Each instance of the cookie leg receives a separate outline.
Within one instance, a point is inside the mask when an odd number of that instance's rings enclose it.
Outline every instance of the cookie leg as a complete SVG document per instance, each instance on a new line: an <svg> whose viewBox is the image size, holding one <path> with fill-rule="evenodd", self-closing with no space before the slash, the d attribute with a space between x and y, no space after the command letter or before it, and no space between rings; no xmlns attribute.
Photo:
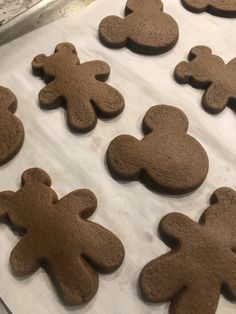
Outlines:
<svg viewBox="0 0 236 314"><path fill-rule="evenodd" d="M94 78L100 81L104 82L109 78L110 72L110 68L108 64L106 62L95 60L96 61L92 61L86 62L80 65L81 72L82 71L86 71L86 72L91 74L92 78L90 79L94 79Z"/></svg>
<svg viewBox="0 0 236 314"><path fill-rule="evenodd" d="M27 234L24 238L19 241L12 251L10 257L10 262L13 273L17 276L25 276L29 275L33 273L40 267L40 262L41 262L38 258L37 260L37 255L35 251L35 247L37 247L37 246Z"/></svg>
<svg viewBox="0 0 236 314"><path fill-rule="evenodd" d="M91 98L91 102L95 108L95 109L98 113L100 115L104 118L110 118L115 117L121 113L123 111L124 107L124 99L122 95L114 88L106 84L99 82L97 82L96 89L93 90L93 93Z"/></svg>
<svg viewBox="0 0 236 314"><path fill-rule="evenodd" d="M69 99L67 103L67 116L68 124L70 128L78 132L86 132L90 131L96 126L97 120L97 116L95 111L93 107L90 102L82 99Z"/></svg>
<svg viewBox="0 0 236 314"><path fill-rule="evenodd" d="M84 248L84 255L95 267L99 272L108 273L116 270L121 264L124 258L124 249L122 244L120 240L112 233L108 230L97 224L92 222L85 222L86 228L83 229L88 231L87 238L89 241L89 246Z"/></svg>
<svg viewBox="0 0 236 314"><path fill-rule="evenodd" d="M65 303L69 305L79 305L85 303L89 301L93 298L97 291L98 287L98 275L83 258L77 257L61 256L54 260L50 261L46 264L46 268Z"/></svg>
<svg viewBox="0 0 236 314"><path fill-rule="evenodd" d="M215 314L218 305L220 294L220 288L218 287L210 286L211 280L207 281L203 280L202 286L197 285L197 282L194 282L194 284L191 288L187 288L180 293L174 300L171 305L170 310L170 314L188 314L192 313L197 314ZM200 281L203 278L199 278Z"/></svg>
<svg viewBox="0 0 236 314"><path fill-rule="evenodd" d="M171 300L176 294L180 292L183 287L183 282L181 279L181 273L184 269L183 265L178 265L178 258L177 254L168 253L148 263L143 269L141 273L139 282L140 286L140 290L143 297L146 301L153 302L163 302ZM192 313L191 311L187 314Z"/></svg>
<svg viewBox="0 0 236 314"><path fill-rule="evenodd" d="M202 100L202 104L206 111L207 111L211 113L219 113L223 111L227 105L229 101L229 97L228 96L220 87L215 84L212 84L207 90L204 94Z"/></svg>

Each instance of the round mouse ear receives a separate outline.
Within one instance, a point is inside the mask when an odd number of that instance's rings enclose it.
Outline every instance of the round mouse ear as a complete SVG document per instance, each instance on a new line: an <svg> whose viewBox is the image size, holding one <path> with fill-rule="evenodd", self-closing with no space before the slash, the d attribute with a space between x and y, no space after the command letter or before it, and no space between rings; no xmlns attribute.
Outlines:
<svg viewBox="0 0 236 314"><path fill-rule="evenodd" d="M139 149L139 141L135 138L131 136L127 135L121 135L114 139L110 144L107 151L106 157L108 166L110 171L113 176L123 180L133 180L138 178L141 170L142 160Z"/></svg>
<svg viewBox="0 0 236 314"><path fill-rule="evenodd" d="M9 111L12 113L13 113L16 111L17 107L17 100L15 96L8 88L2 87L0 85L0 110Z"/></svg>
<svg viewBox="0 0 236 314"><path fill-rule="evenodd" d="M25 171L22 176L22 186L25 186L23 185L30 182L33 183L40 183L44 184L48 186L51 186L51 179L49 175L43 170L38 168L32 168Z"/></svg>
<svg viewBox="0 0 236 314"><path fill-rule="evenodd" d="M73 44L66 42L65 43L61 43L57 45L55 49L55 53L57 52L66 51L70 51L75 54L77 54L77 52L75 46Z"/></svg>
<svg viewBox="0 0 236 314"><path fill-rule="evenodd" d="M188 128L188 120L186 115L179 109L175 107L166 105L157 105L159 106L154 106L149 109L146 114L143 120L143 128L144 134L147 134L155 130L160 132L166 129L170 129L174 131L174 132L178 131L182 131L186 132Z"/></svg>
<svg viewBox="0 0 236 314"><path fill-rule="evenodd" d="M125 12L126 15L130 14L135 11L146 10L147 6L146 1L140 0L128 0L126 5ZM149 0L148 3L150 8L152 8L158 10L163 11L163 4L161 0Z"/></svg>
<svg viewBox="0 0 236 314"><path fill-rule="evenodd" d="M226 204L236 204L236 191L230 188L225 187L217 189L212 195L211 198L211 204L219 203Z"/></svg>
<svg viewBox="0 0 236 314"><path fill-rule="evenodd" d="M210 1L202 0L197 0L199 1L193 0L182 0L183 5L189 10L193 11L194 12L199 13L205 11L205 10L208 6Z"/></svg>
<svg viewBox="0 0 236 314"><path fill-rule="evenodd" d="M125 23L123 19L119 17L115 16L109 16L102 20L102 21L99 26L99 37L101 41L105 46L115 48L121 48L125 46L127 41L127 33L125 27Z"/></svg>

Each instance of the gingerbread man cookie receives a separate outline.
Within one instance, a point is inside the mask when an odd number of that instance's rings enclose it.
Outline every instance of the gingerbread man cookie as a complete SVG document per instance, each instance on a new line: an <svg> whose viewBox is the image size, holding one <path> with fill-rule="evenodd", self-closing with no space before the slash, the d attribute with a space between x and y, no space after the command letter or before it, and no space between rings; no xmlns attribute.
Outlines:
<svg viewBox="0 0 236 314"><path fill-rule="evenodd" d="M18 153L22 146L24 141L24 128L22 123L14 114L17 108L17 100L14 94L8 89L0 86L0 165L3 165L11 159Z"/></svg>
<svg viewBox="0 0 236 314"><path fill-rule="evenodd" d="M221 188L216 190L211 199L211 206L205 210L198 224L183 214L177 213L173 213L169 214L162 219L159 226L160 234L163 239L172 250L168 253L150 262L143 268L140 278L140 285L141 293L144 299L151 302L164 302L171 301L170 314L212 314L216 313L221 291L230 299L236 300L236 192L228 188Z"/></svg>
<svg viewBox="0 0 236 314"><path fill-rule="evenodd" d="M0 211L1 217L8 217L13 227L24 233L23 237L14 248L10 257L10 262L14 275L23 276L29 275L36 271L40 266L44 266L54 282L65 303L72 305L81 304L93 298L98 288L98 275L96 271L107 273L115 271L122 263L124 256L124 248L119 239L112 233L98 224L87 220L95 211L97 204L95 195L91 191L83 189L74 191L59 200L55 192L50 188L51 180L47 173L40 169L34 168L24 172L22 176L22 187L16 192L9 191L0 193Z"/></svg>
<svg viewBox="0 0 236 314"><path fill-rule="evenodd" d="M32 61L32 66L34 74L42 76L47 85L39 94L39 100L42 107L49 109L53 109L63 105L66 106L68 123L69 127L78 132L87 132L91 130L95 127L98 115L104 118L110 118L115 117L123 111L124 107L124 100L121 94L114 88L104 83L108 78L110 74L110 69L107 63L100 61L92 61L81 64L74 46L69 43L61 43L55 48L55 53L48 57L44 55L39 55Z"/></svg>
<svg viewBox="0 0 236 314"><path fill-rule="evenodd" d="M143 121L143 129L145 136L142 140L138 140L132 136L126 135L119 136L112 141L109 146L107 152L107 161L109 169L114 176L124 180L134 180L139 179L155 187L174 194L180 194L189 192L199 187L204 180L208 172L208 158L206 153L202 146L194 138L187 134L188 124L188 120L185 114L180 110L174 107L165 105L159 105L151 108L146 114Z"/></svg>
<svg viewBox="0 0 236 314"><path fill-rule="evenodd" d="M207 91L203 94L202 103L204 109L210 113L218 113L224 110L226 106L236 106L236 82L235 78L236 74L236 58L232 59L229 63L225 64L221 58L215 55L213 55L211 49L205 46L197 46L192 48L189 54L189 62L182 62L177 65L174 72L176 81L182 84L189 84L194 87L204 89Z"/></svg>
<svg viewBox="0 0 236 314"><path fill-rule="evenodd" d="M99 30L99 36L102 43L108 47L119 48L127 46L132 50L139 53L153 55L163 53L173 48L177 42L179 35L178 26L174 19L163 11L163 5L161 0L128 0L125 9L125 18L123 19L117 16L108 16L100 23Z"/></svg>
<svg viewBox="0 0 236 314"><path fill-rule="evenodd" d="M205 11L210 13L214 15L225 17L236 17L236 0L225 0L227 1L221 0L182 0L184 7L193 12L200 13L205 12Z"/></svg>

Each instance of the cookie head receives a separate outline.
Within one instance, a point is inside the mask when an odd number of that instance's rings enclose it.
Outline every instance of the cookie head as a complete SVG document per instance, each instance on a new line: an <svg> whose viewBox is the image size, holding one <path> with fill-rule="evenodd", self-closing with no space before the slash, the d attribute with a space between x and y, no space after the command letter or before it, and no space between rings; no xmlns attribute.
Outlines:
<svg viewBox="0 0 236 314"><path fill-rule="evenodd" d="M162 53L171 49L176 43L178 39L178 26L172 17L164 13L163 12L163 6L161 1L157 0L149 0L144 2L139 0L129 0L126 5L125 12L126 17L122 19L122 18L115 16L106 17L100 24L99 29L99 34L101 42L108 47L119 48L127 46L132 50L139 53L148 54L155 54Z"/></svg>
<svg viewBox="0 0 236 314"><path fill-rule="evenodd" d="M61 43L56 46L54 53L50 56L46 56L45 54L41 54L35 57L33 61L32 60L32 65L33 73L42 77L45 81L47 83L51 82L56 76L60 75L64 75L63 71L60 71L60 67L58 67L58 64L62 63L70 54L70 65L71 67L80 64L79 59L77 55L76 48L70 43Z"/></svg>
<svg viewBox="0 0 236 314"><path fill-rule="evenodd" d="M206 177L208 170L208 158L203 148L197 140L187 134L188 122L187 118L183 112L175 107L164 105L159 105L151 108L146 114L143 121L143 130L145 134L144 138L140 140L128 135L123 135L119 136L110 143L107 152L107 160L108 166L112 174L116 177L125 180L136 180L138 179L155 188L175 194L180 194L189 192L199 187Z"/></svg>
<svg viewBox="0 0 236 314"><path fill-rule="evenodd" d="M7 210L8 215L10 219L19 230L27 230L34 226L36 222L41 223L43 216L43 212L48 209L51 205L53 203L57 200L57 196L54 191L50 188L51 184L51 180L48 174L44 171L38 168L32 168L27 170L23 173L21 178L22 186L14 195L9 203ZM22 205L22 204L24 204L24 209Z"/></svg>

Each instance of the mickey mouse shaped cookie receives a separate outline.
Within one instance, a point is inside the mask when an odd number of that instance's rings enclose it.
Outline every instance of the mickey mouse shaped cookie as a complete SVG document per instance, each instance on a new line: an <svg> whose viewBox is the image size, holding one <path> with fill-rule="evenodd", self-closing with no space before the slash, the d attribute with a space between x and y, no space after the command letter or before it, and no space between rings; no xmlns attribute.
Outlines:
<svg viewBox="0 0 236 314"><path fill-rule="evenodd" d="M189 192L200 186L204 180L208 172L208 158L206 152L197 140L187 134L188 124L188 120L185 114L180 110L174 107L165 105L158 105L149 109L144 118L143 123L143 129L145 136L142 140L138 140L132 136L126 135L119 136L112 141L109 146L107 152L107 164L112 174L119 179L128 180L140 180L151 186L173 194L181 194Z"/></svg>
<svg viewBox="0 0 236 314"><path fill-rule="evenodd" d="M161 221L159 225L160 234L163 240L172 250L164 255L151 261L143 268L140 278L140 289L144 300L155 303L172 301L169 314L212 314L216 313L221 292L231 300L236 300L236 192L229 188L220 188L212 195L210 207L204 211L199 223L197 223L181 213L172 213L165 216Z"/></svg>
<svg viewBox="0 0 236 314"><path fill-rule="evenodd" d="M175 69L175 77L176 81L182 84L189 84L196 88L206 89L202 99L202 104L206 111L210 113L218 113L224 110L226 106L236 106L236 58L233 59L227 64L218 56L212 54L212 50L205 46L197 46L192 48L189 54L189 62L182 62L177 65Z"/></svg>
<svg viewBox="0 0 236 314"><path fill-rule="evenodd" d="M173 48L177 42L179 35L178 26L174 19L163 11L163 5L161 0L128 0L125 9L125 18L123 19L117 16L108 16L100 23L99 30L99 36L102 43L106 46L113 48L119 48L127 46L132 50L138 53L153 55L163 53Z"/></svg>
<svg viewBox="0 0 236 314"><path fill-rule="evenodd" d="M51 180L47 173L40 169L34 168L24 172L22 176L22 187L16 192L9 191L0 193L0 217L8 217L13 227L24 233L23 237L14 248L10 257L10 262L13 272L17 276L28 276L35 272L40 266L44 266L54 282L65 303L71 305L81 304L92 299L98 288L98 275L96 271L107 273L115 271L122 263L124 256L124 248L119 239L112 233L98 224L87 220L95 211L97 204L95 195L91 191L83 189L74 191L59 200L55 192L50 188Z"/></svg>
<svg viewBox="0 0 236 314"><path fill-rule="evenodd" d="M193 12L197 13L201 13L205 11L211 13L211 14L220 16L225 17L236 17L236 0L182 0L184 7Z"/></svg>
<svg viewBox="0 0 236 314"><path fill-rule="evenodd" d="M21 122L14 114L17 108L17 100L14 94L8 89L0 86L0 165L3 165L11 159L18 153L22 146L24 141L24 128Z"/></svg>
<svg viewBox="0 0 236 314"><path fill-rule="evenodd" d="M69 43L61 43L56 46L55 53L48 57L42 54L34 58L32 65L34 74L42 76L47 86L39 92L39 100L42 107L49 109L53 109L63 105L66 106L68 123L71 129L80 132L87 132L91 130L95 127L98 115L104 118L110 118L118 116L124 110L124 100L121 94L115 89L104 82L109 78L110 70L108 64L102 61L94 61L86 62L81 64L74 46Z"/></svg>

